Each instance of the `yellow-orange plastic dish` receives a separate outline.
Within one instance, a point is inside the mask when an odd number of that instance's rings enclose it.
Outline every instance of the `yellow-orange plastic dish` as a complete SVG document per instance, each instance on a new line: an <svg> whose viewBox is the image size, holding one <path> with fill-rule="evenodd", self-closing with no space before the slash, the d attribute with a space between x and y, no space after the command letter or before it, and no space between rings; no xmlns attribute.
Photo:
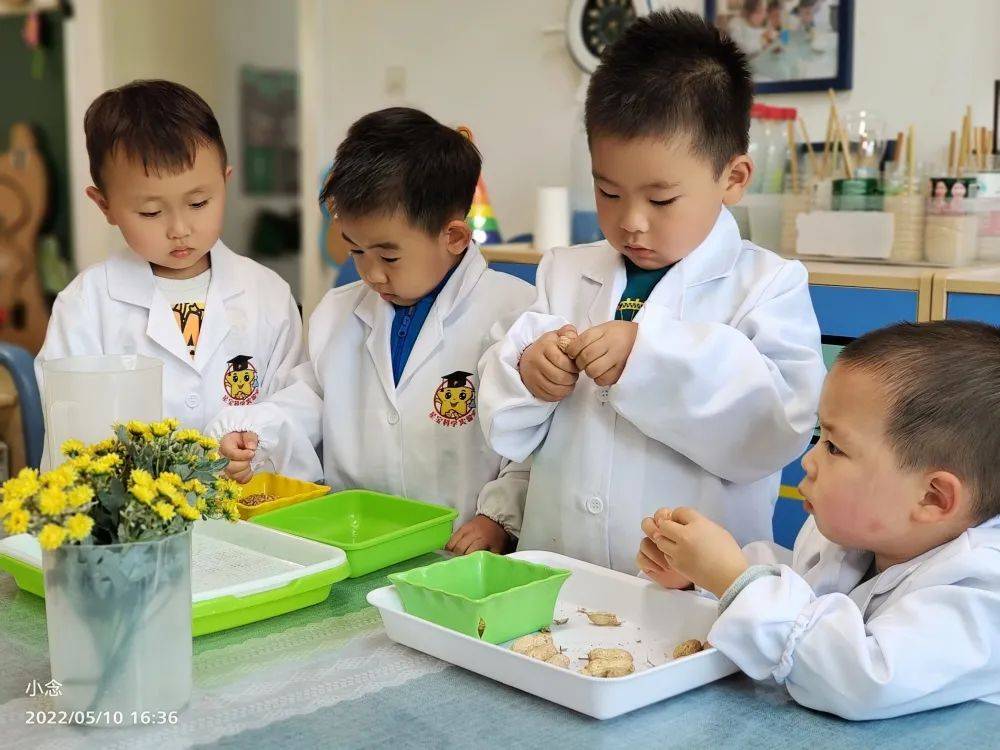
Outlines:
<svg viewBox="0 0 1000 750"><path fill-rule="evenodd" d="M320 497L330 492L330 487L269 473L257 473L243 488L243 497L259 494L273 495L276 499L256 505L246 505L239 501L238 506L242 520L247 520L258 515Z"/></svg>

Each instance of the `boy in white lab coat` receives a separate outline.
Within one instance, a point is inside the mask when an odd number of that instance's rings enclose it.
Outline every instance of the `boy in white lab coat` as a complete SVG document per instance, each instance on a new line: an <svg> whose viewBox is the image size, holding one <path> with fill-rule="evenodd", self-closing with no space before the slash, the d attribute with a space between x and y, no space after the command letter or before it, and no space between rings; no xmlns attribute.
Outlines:
<svg viewBox="0 0 1000 750"><path fill-rule="evenodd" d="M534 455L519 547L545 549L632 573L641 520L670 497L698 508L746 542L771 537L771 517L782 467L802 453L812 431L823 373L818 325L810 301L805 267L742 240L727 206L739 201L755 168L746 154L752 84L744 54L695 14L677 11L640 18L608 52L589 83L586 112L599 222L607 241L546 253L537 272L537 300L482 360L481 422L492 447L514 461Z"/></svg>
<svg viewBox="0 0 1000 750"><path fill-rule="evenodd" d="M490 328L500 321L508 323L528 306L533 296L530 284L489 269L465 221L481 169L481 157L471 141L422 112L407 108L392 108L367 115L351 125L320 197L337 215L362 281L328 292L311 317L308 336L309 361L295 371L292 386L248 410L227 410L209 429L224 436L220 450L233 461L228 470L238 480L247 481L256 462L280 444L279 429L292 424L301 437L298 447L288 451L298 459L283 466L282 472L311 479L322 473L333 489L364 488L448 505L458 510L460 527L447 546L457 554L483 549L503 551L519 532L528 468L508 462L489 448L479 427L476 365L490 342ZM324 459L321 471L313 446L322 442Z"/></svg>
<svg viewBox="0 0 1000 750"><path fill-rule="evenodd" d="M220 240L228 179L231 173L220 128L210 108L195 92L171 81L137 81L102 94L89 107L84 124L93 182L86 192L111 224L119 228L128 248L81 272L56 299L44 344L35 363L40 384L42 361L76 355L141 354L163 361L163 414L199 430L225 405L248 406L281 386L289 372L304 359L300 314L287 284L270 270L229 250Z"/></svg>
<svg viewBox="0 0 1000 750"><path fill-rule="evenodd" d="M821 441L802 459L807 474L799 487L811 516L797 538L793 554L766 542L741 549L729 533L690 508L662 509L644 521L638 564L654 579L683 577L720 598L720 614L707 639L751 677L781 681L798 703L850 719L886 718L980 698L1000 703L1000 435L995 422L1000 409L1000 329L976 322L941 322L890 326L855 340L843 350L826 381L820 404Z"/></svg>

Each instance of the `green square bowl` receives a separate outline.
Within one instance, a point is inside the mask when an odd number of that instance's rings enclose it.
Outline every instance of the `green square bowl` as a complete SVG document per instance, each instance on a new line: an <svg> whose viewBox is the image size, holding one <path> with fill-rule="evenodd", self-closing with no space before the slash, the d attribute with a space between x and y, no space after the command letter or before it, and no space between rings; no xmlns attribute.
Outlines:
<svg viewBox="0 0 1000 750"><path fill-rule="evenodd" d="M495 644L500 644L550 625L559 591L569 575L568 571L482 551L392 575L388 578L395 586L407 613L470 636Z"/></svg>
<svg viewBox="0 0 1000 750"><path fill-rule="evenodd" d="M458 512L451 508L365 490L347 490L253 517L250 522L340 548L347 554L351 577L355 578L444 547L451 536Z"/></svg>

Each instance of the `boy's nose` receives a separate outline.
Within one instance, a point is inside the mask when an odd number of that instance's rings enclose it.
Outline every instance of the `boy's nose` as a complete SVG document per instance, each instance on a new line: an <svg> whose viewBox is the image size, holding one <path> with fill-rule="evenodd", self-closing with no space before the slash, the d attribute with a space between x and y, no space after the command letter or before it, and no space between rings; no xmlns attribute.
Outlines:
<svg viewBox="0 0 1000 750"><path fill-rule="evenodd" d="M816 464L813 452L817 450L817 445L813 445L802 457L801 464L806 473L807 477L811 479L815 479L816 469Z"/></svg>
<svg viewBox="0 0 1000 750"><path fill-rule="evenodd" d="M168 238L171 240L181 240L187 238L190 234L190 228L177 216L172 222L168 230Z"/></svg>
<svg viewBox="0 0 1000 750"><path fill-rule="evenodd" d="M643 215L637 211L626 211L623 215L622 220L620 225L622 230L631 234L645 233L648 229L648 223Z"/></svg>

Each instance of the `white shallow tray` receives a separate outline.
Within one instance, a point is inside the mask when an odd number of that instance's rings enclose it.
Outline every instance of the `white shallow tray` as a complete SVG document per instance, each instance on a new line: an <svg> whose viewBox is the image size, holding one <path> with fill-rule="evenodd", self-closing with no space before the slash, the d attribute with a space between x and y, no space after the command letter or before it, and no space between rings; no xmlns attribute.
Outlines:
<svg viewBox="0 0 1000 750"><path fill-rule="evenodd" d="M222 520L197 521L193 526L192 543L192 600L194 604L229 596L240 598L284 587L304 577L346 565L346 555L341 549L242 521L234 523ZM36 538L27 534L21 534L0 540L0 553L42 572L42 551Z"/></svg>
<svg viewBox="0 0 1000 750"><path fill-rule="evenodd" d="M536 551L517 552L512 557L572 571L557 600L554 619L570 618L565 625L553 625L551 629L556 645L563 648L572 660L570 669L564 669L511 652L508 644L498 646L455 632L406 613L393 585L369 592L368 602L379 609L387 634L392 640L490 678L599 719L611 718L718 680L738 670L735 665L714 648L674 661L670 655L676 645L693 637L704 641L717 613L717 602L686 592L668 591L651 582L553 553ZM628 649L634 656L636 673L622 678L595 678L578 673L586 662L581 660L591 648L615 647ZM624 623L619 627L593 626L580 609L615 612Z"/></svg>

